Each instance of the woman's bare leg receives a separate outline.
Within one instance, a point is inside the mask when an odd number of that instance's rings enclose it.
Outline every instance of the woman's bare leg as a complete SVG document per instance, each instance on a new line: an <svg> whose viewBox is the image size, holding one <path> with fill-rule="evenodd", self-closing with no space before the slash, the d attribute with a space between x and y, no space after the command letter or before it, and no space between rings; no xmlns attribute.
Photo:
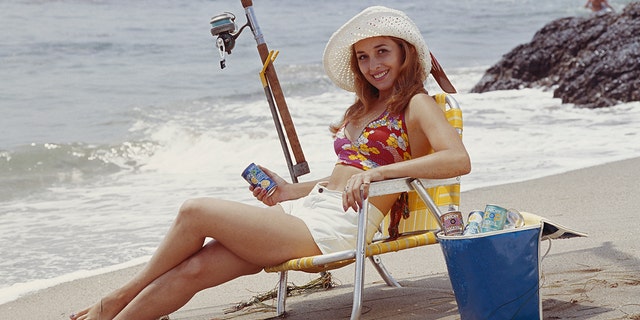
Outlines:
<svg viewBox="0 0 640 320"><path fill-rule="evenodd" d="M226 250L249 265L258 266L273 265L291 258L320 253L303 221L284 213L279 206L264 208L251 206L240 203L214 199L204 198L187 201L181 208L177 218L157 250L144 269L125 285L107 296L94 306L82 311L72 319L82 320L99 319L111 319L130 303L139 293L162 275L173 269L193 255L200 251L207 236L215 238ZM223 267L212 272L220 272L223 279L229 271ZM217 280L213 279L209 283L218 284Z"/></svg>
<svg viewBox="0 0 640 320"><path fill-rule="evenodd" d="M198 291L221 284L244 275L254 274L261 271L262 267L248 262L240 258L218 242L213 240L197 253L178 266L163 275L151 283L130 302L114 319L157 319L162 316L170 314L185 305Z"/></svg>

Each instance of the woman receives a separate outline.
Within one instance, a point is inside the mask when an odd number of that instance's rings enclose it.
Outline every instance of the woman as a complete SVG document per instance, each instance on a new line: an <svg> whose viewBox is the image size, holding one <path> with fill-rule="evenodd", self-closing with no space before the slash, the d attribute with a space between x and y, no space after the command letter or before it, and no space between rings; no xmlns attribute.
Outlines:
<svg viewBox="0 0 640 320"><path fill-rule="evenodd" d="M448 123L438 105L426 93L423 84L431 67L429 52L419 31L413 22L402 12L382 7L370 7L351 19L330 38L324 53L324 66L330 78L340 87L356 93L356 102L348 108L340 125L331 128L336 137L334 145L339 159L330 177L316 181L291 184L269 170L264 170L280 185L270 197L263 188L250 188L255 196L269 207L259 207L217 199L204 198L189 200L183 204L174 223L154 255L140 273L122 287L106 296L95 305L71 316L72 319L154 319L179 309L198 291L221 284L238 277L259 272L266 266L278 264L289 259L354 248L357 226L357 210L363 202L359 190L363 186L365 198L370 182L399 177L446 178L465 174L470 171L469 157L457 133ZM375 230L396 199L398 195L370 198L368 241L372 238ZM215 239L203 245L206 237ZM430 148L436 152L427 155Z"/></svg>

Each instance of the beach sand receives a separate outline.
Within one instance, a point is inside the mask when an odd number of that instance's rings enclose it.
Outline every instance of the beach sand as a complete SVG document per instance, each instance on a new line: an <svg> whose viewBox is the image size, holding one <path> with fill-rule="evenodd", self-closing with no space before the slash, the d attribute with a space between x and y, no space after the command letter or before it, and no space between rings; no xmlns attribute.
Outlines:
<svg viewBox="0 0 640 320"><path fill-rule="evenodd" d="M636 195L640 188L640 157L528 181L478 189L463 193L461 212L484 208L485 204L492 203L537 214L573 229L587 233L589 237L553 240L548 254L542 261L541 295L544 319L640 319L640 224L637 217L640 212L640 198ZM387 287L371 266L367 264L362 319L460 319L440 245L432 245L382 256L386 266L404 288ZM141 267L137 266L114 272L61 284L29 295L0 306L0 319L67 319L69 314L95 302L103 295L125 282ZM198 294L182 309L171 315L171 319L268 319L276 314L271 308L256 308L225 314L225 310L260 293L273 289L277 283L278 275L262 273L242 278ZM287 301L288 319L349 319L352 300L353 267L330 271L338 284L335 288L290 297ZM289 272L289 280L297 285L302 285L315 278L316 274ZM549 245L547 241L541 243L541 252L545 253ZM267 300L265 304L272 307L274 300Z"/></svg>

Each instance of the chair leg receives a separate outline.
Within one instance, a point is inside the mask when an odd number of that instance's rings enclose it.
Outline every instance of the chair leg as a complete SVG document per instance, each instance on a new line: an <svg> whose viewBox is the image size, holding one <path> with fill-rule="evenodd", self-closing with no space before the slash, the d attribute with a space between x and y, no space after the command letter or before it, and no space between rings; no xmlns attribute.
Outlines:
<svg viewBox="0 0 640 320"><path fill-rule="evenodd" d="M283 316L285 313L285 305L287 294L287 287L288 275L287 271L281 271L280 273L280 277L277 294L277 306L276 310L277 312L277 316Z"/></svg>
<svg viewBox="0 0 640 320"><path fill-rule="evenodd" d="M362 306L362 295L364 288L365 262L366 254L366 238L365 240L368 211L368 198L363 201L362 207L359 209L358 222L358 229L355 253L355 266L354 289L354 296L351 316L350 320L356 320L360 319ZM361 196L364 198L363 192L361 189Z"/></svg>
<svg viewBox="0 0 640 320"><path fill-rule="evenodd" d="M372 256L370 256L369 259L379 274L383 279L388 286L397 287L402 287L396 280L388 271L385 267L380 257L376 255Z"/></svg>
<svg viewBox="0 0 640 320"><path fill-rule="evenodd" d="M356 254L355 273L354 284L353 303L352 307L351 320L356 320L360 319L362 306L362 299L364 287L364 276L365 272L364 267L364 253L360 256L357 251Z"/></svg>

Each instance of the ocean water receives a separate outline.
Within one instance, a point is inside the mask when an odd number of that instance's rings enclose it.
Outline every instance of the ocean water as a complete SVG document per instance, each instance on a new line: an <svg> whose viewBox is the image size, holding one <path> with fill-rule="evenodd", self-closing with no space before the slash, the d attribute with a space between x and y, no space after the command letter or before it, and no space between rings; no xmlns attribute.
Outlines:
<svg viewBox="0 0 640 320"><path fill-rule="evenodd" d="M210 196L256 203L239 174L250 161L262 164L287 177L288 171L258 76L261 66L252 35L247 29L238 39L232 54L226 57L227 69L219 69L219 57L208 23L211 16L227 11L235 12L240 26L246 21L239 1L223 0L197 1L8 0L0 2L0 75L0 304L35 290L148 260L172 221L180 204L189 197ZM640 156L638 137L640 102L595 110L579 109L553 98L551 90L529 89L473 94L467 93L491 64L517 45L528 41L542 25L562 16L588 16L583 0L557 1L553 0L367 1L300 1L254 0L255 12L270 49L281 50L275 64L311 173L299 178L303 181L328 176L335 161L327 125L338 120L354 96L336 88L325 76L320 62L325 42L335 29L366 6L380 4L404 10L418 23L429 45L460 92L456 97L463 108L465 120L464 141L472 157L473 173L463 178L463 190L541 177L608 162ZM612 1L618 10L631 1ZM427 83L430 93L439 91L432 82Z"/></svg>

